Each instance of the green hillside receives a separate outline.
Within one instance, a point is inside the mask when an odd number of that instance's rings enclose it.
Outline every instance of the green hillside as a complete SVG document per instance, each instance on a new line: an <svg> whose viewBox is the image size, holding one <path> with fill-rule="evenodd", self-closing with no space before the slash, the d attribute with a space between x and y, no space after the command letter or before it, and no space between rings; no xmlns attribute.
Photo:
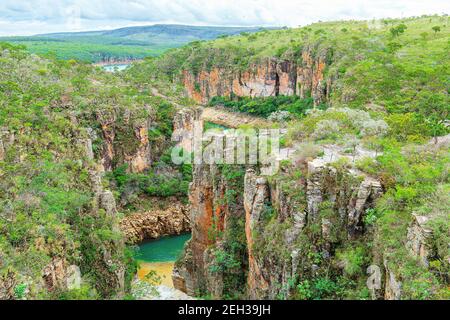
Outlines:
<svg viewBox="0 0 450 320"><path fill-rule="evenodd" d="M265 59L272 58L302 63L302 50L309 48L316 54L326 52L328 61L325 71L325 78L336 78L335 90L331 93L330 106L346 106L364 109L376 105L392 113L414 112L426 117L431 121L442 121L448 118L450 109L448 97L449 83L450 20L448 16L427 16L419 18L410 18L401 20L349 21L318 23L301 28L266 31L192 44L170 52L157 60L156 67L169 76L180 75L182 70L188 70L195 74L202 70L210 70L215 67L238 71L245 70L253 63L257 63Z"/></svg>
<svg viewBox="0 0 450 320"><path fill-rule="evenodd" d="M54 55L60 59L75 59L88 62L97 62L113 60L128 60L141 59L148 56L158 56L169 49L179 47L193 41L210 40L222 36L235 35L244 32L257 32L261 28L227 27L201 27L177 25L154 25L156 26L132 27L106 31L85 32L73 33L60 33L40 35L25 37L0 37L0 41L3 41L23 45L32 53L43 55L48 54Z"/></svg>

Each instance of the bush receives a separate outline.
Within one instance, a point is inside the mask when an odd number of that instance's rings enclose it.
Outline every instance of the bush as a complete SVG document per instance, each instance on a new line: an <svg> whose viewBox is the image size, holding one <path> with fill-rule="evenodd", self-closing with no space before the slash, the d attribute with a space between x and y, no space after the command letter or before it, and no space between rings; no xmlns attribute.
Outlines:
<svg viewBox="0 0 450 320"><path fill-rule="evenodd" d="M164 197L177 196L186 197L188 193L189 185L192 180L192 166L188 164L184 164L179 166L175 166L171 169L175 170L173 174L156 174L155 171L151 171L146 174L136 174L128 172L128 165L124 164L115 169L112 173L108 173L107 176L110 180L116 186L118 191L121 195L121 198L134 189L134 194L137 195L145 193L150 196ZM169 150L160 158L160 162L155 165L155 167L165 167L170 168L170 158L171 150Z"/></svg>
<svg viewBox="0 0 450 320"><path fill-rule="evenodd" d="M296 96L279 96L275 97L256 98L240 97L236 97L234 100L226 97L216 97L212 98L209 104L211 106L221 106L230 109L235 112L241 112L256 116L267 118L274 114L283 115L283 121L285 121L284 116L287 116L289 111L291 117L302 117L309 109L313 108L313 100L310 98L306 99L302 99Z"/></svg>
<svg viewBox="0 0 450 320"><path fill-rule="evenodd" d="M336 256L338 260L342 262L344 266L344 272L348 277L353 277L364 274L364 266L369 262L369 258L368 254L366 250L363 246L356 246L358 247L344 249L337 252Z"/></svg>
<svg viewBox="0 0 450 320"><path fill-rule="evenodd" d="M385 119L389 126L390 130L390 135L394 137L400 141L405 141L414 139L414 137L425 137L430 136L430 128L426 124L423 117L415 113L407 113L403 114L393 114L386 117Z"/></svg>

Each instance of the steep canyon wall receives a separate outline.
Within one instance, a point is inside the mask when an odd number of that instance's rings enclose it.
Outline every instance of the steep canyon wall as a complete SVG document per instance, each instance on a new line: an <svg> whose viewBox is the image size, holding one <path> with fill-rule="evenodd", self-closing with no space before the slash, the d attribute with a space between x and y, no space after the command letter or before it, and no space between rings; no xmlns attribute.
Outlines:
<svg viewBox="0 0 450 320"><path fill-rule="evenodd" d="M197 74L187 70L183 70L182 79L187 95L199 103L206 103L215 96L229 96L266 97L281 95L298 95L302 98L312 97L316 105L326 102L331 92L334 77L326 75L326 69L331 63L330 55L332 50L323 50L316 54L312 48L305 48L296 60L284 60L277 58L267 58L258 63L254 63L244 70L237 70L230 68L213 67L209 69L203 69Z"/></svg>

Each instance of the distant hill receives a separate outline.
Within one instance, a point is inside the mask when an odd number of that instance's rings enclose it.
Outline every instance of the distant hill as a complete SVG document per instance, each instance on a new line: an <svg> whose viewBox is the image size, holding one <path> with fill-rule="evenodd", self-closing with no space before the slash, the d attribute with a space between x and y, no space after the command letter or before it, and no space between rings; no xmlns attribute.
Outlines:
<svg viewBox="0 0 450 320"><path fill-rule="evenodd" d="M152 26L145 26L129 27L112 30L66 33L39 34L34 36L20 37L0 37L0 41L8 42L25 45L30 52L40 54L53 54L62 59L75 59L90 62L102 62L141 59L148 56L157 56L169 49L179 47L193 41L210 40L223 36L237 35L244 32L253 33L263 29L258 27L211 27L176 25L154 25Z"/></svg>

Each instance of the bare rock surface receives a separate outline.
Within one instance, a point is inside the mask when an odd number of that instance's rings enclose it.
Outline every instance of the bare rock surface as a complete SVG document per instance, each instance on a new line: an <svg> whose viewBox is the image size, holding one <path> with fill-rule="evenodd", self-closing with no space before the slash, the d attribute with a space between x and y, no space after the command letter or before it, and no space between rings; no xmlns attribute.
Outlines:
<svg viewBox="0 0 450 320"><path fill-rule="evenodd" d="M139 243L147 239L156 239L164 236L173 235L179 235L185 233L190 232L190 220L188 207L178 204L176 204L164 210L157 210L133 214L124 218L120 223L120 228L125 235L127 242L134 244Z"/></svg>

